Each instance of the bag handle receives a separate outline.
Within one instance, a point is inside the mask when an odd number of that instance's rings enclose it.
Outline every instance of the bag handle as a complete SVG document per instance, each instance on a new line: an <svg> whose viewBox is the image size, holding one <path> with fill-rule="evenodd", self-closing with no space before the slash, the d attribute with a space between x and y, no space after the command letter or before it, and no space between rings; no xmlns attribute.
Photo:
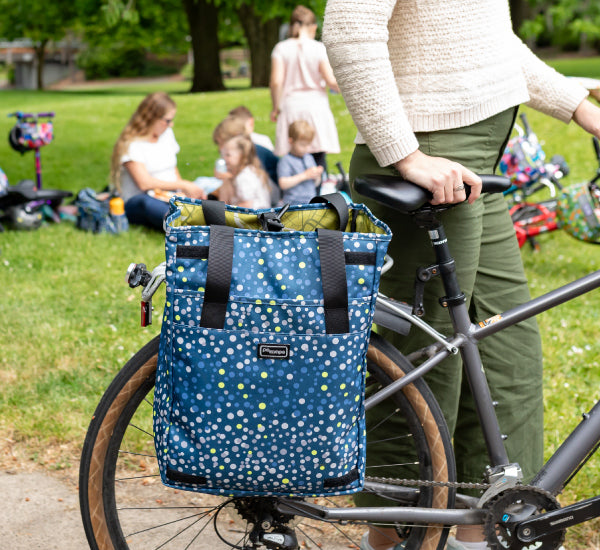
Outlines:
<svg viewBox="0 0 600 550"><path fill-rule="evenodd" d="M319 228L317 231L319 247L319 253L321 268L321 278L323 290L326 333L330 334L349 333L349 328L347 280L346 275L346 264L343 243L343 234L339 231Z"/></svg>
<svg viewBox="0 0 600 550"><path fill-rule="evenodd" d="M225 209L225 202L214 200L204 200L202 203L202 207L205 219L205 224L208 226L215 225L226 226Z"/></svg>
<svg viewBox="0 0 600 550"><path fill-rule="evenodd" d="M348 209L348 205L346 201L340 193L331 193L333 194L321 195L317 195L310 200L310 204L321 203L325 203L334 208L338 215L339 219L339 231L344 232L347 226L349 218Z"/></svg>
<svg viewBox="0 0 600 550"><path fill-rule="evenodd" d="M210 230L207 275L204 298L204 302L201 313L200 326L206 328L224 329L224 327L232 275L234 238L234 228L223 225L211 225Z"/></svg>
<svg viewBox="0 0 600 550"><path fill-rule="evenodd" d="M317 229L321 269L321 278L323 290L326 331L327 334L349 333L348 301L343 234L337 230ZM234 238L234 227L214 225L210 228L210 234L207 273L203 307L201 313L200 326L206 328L224 329L232 275Z"/></svg>

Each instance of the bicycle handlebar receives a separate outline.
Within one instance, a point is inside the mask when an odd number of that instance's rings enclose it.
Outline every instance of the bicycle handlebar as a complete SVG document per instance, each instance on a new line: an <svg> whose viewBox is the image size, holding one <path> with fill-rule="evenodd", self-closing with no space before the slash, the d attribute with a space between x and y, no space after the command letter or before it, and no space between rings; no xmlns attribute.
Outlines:
<svg viewBox="0 0 600 550"><path fill-rule="evenodd" d="M521 113L520 116L522 122L524 127L525 132L525 136L529 136L532 132L532 130L525 113Z"/></svg>
<svg viewBox="0 0 600 550"><path fill-rule="evenodd" d="M49 112L29 113L25 113L21 111L16 111L16 112L8 114L8 117L15 117L19 119L33 118L36 119L39 117L47 118L51 118L55 116L55 112Z"/></svg>

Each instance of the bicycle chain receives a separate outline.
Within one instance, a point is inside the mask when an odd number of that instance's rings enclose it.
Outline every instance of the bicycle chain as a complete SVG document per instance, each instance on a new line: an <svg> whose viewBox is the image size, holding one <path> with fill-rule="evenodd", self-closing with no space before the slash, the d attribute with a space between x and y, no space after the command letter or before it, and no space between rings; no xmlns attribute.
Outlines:
<svg viewBox="0 0 600 550"><path fill-rule="evenodd" d="M423 480L389 478L379 477L373 477L367 476L364 480L376 483L381 483L393 485L410 486L439 487L444 487L462 489L480 489L485 490L492 486L491 485L482 483L454 482L447 482Z"/></svg>

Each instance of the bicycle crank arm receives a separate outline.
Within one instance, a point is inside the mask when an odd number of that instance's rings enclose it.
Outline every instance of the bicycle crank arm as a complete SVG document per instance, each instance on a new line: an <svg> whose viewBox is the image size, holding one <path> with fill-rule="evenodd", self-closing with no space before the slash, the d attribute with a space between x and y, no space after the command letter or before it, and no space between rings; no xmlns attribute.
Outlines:
<svg viewBox="0 0 600 550"><path fill-rule="evenodd" d="M518 524L516 533L519 540L525 542L530 542L554 532L563 530L574 525L582 523L600 516L600 495L559 509L547 512Z"/></svg>

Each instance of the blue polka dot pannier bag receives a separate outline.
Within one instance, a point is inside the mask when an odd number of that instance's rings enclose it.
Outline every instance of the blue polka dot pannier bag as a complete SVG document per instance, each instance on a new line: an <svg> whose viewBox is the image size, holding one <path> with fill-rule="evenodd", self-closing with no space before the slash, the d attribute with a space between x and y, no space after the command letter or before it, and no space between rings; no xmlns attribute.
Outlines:
<svg viewBox="0 0 600 550"><path fill-rule="evenodd" d="M166 302L161 335L154 404L155 444L163 483L174 488L234 496L347 494L361 490L364 480L365 450L364 391L367 349L381 269L392 232L362 204L347 204L339 194L317 197L318 203L255 211L218 202L173 197L166 221Z"/></svg>

